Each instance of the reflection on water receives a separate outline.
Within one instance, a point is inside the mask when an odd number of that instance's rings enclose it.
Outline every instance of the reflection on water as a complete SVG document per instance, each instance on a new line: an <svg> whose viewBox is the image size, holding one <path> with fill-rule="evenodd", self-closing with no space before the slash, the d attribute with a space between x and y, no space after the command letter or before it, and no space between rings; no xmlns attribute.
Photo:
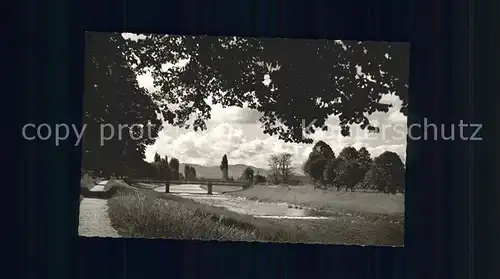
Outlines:
<svg viewBox="0 0 500 279"><path fill-rule="evenodd" d="M231 211L241 214L251 215L260 218L285 219L328 219L328 217L318 216L309 216L309 211L306 209L294 207L285 203L272 203L249 200L241 197L237 197L221 194L206 195L204 190L191 193L181 192L185 189L170 189L172 194L192 199L200 203L218 207L223 207ZM162 186L163 189L157 188L154 190L161 192L165 191Z"/></svg>

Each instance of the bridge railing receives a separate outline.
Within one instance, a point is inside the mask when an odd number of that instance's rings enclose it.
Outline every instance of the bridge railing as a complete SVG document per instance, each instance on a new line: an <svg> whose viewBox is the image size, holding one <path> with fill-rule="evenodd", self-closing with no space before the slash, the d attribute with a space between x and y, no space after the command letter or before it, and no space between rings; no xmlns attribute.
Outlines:
<svg viewBox="0 0 500 279"><path fill-rule="evenodd" d="M130 183L149 183L165 185L165 193L169 193L170 184L171 185L193 184L202 185L207 185L207 194L212 194L212 190L213 186L225 186L240 187L244 188L249 185L247 183L239 182L218 181L210 180L206 181L202 180L191 181L175 180L162 180L150 179L144 178L146 179L126 179Z"/></svg>
<svg viewBox="0 0 500 279"><path fill-rule="evenodd" d="M147 183L154 183L163 184L168 182L172 185L189 184L194 184L209 185L207 184L226 186L233 186L237 187L240 186L242 187L247 185L247 184L243 182L239 182L217 181L210 181L198 180L194 181L174 180L166 180L146 179L128 179L128 181L142 183L140 182Z"/></svg>

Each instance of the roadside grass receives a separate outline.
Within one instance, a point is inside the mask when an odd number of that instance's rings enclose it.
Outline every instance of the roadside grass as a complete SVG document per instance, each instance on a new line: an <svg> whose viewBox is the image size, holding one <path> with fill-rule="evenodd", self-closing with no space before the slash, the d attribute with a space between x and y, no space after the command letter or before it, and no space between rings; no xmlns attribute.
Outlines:
<svg viewBox="0 0 500 279"><path fill-rule="evenodd" d="M181 239L194 239L228 241L249 241L342 244L363 245L380 245L399 246L403 244L404 234L402 225L389 219L377 217L373 219L366 215L355 216L347 214L328 215L332 213L316 211L317 216L324 214L333 217L328 220L263 219L236 213L223 208L199 203L187 198L151 191L128 188L121 188L108 202L110 219L114 228L124 237L160 238Z"/></svg>
<svg viewBox="0 0 500 279"><path fill-rule="evenodd" d="M108 201L109 209L109 215L113 226L122 236L131 237L186 239L245 241L273 241L300 242L304 237L299 229L284 231L270 224L266 226L264 221L260 223L251 216L240 215L229 211L223 208L219 208L197 203L191 200L152 191L143 191L127 188L122 188Z"/></svg>

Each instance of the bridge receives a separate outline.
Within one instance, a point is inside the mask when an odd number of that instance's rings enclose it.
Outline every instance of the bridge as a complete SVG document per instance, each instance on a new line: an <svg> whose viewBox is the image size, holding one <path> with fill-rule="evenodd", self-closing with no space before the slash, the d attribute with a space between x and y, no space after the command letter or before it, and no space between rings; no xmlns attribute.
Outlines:
<svg viewBox="0 0 500 279"><path fill-rule="evenodd" d="M198 180L194 181L174 180L161 180L149 179L127 179L126 182L130 184L131 183L143 183L156 184L165 185L165 192L168 193L170 192L170 185L183 185L187 184L196 185L202 185L207 186L207 194L211 195L213 186L224 186L239 187L244 188L249 186L249 183L239 182L226 181L210 180Z"/></svg>

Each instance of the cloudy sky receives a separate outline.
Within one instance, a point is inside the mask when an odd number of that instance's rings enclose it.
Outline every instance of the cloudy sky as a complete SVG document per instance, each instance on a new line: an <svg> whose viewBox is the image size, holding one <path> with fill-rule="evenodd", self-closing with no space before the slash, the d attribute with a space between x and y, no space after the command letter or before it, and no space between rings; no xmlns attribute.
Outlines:
<svg viewBox="0 0 500 279"><path fill-rule="evenodd" d="M188 163L215 166L219 165L223 155L227 153L229 164L246 164L262 168L267 168L267 161L270 155L276 153L288 152L293 154L293 165L298 168L306 159L312 148L312 144L286 143L276 138L264 134L261 130L261 125L259 121L260 113L249 108L229 107L224 108L220 105L212 105L212 117L207 123L207 130L197 132L164 125L155 144L146 149L146 161L152 161L156 151L163 156L176 157L183 163ZM399 110L402 103L397 96L388 94L383 97L381 102L394 104L392 108L386 113L377 112L369 116L370 120L380 125L382 130L380 134L372 134L362 130L357 126L352 126L351 136L347 137L342 136L338 127L338 118L333 116L327 120L328 131L319 131L311 136L315 141L322 140L329 144L337 155L345 146L352 146L356 148L366 147L373 157L378 155L385 151L393 151L399 154L404 163L406 155L406 117ZM137 78L140 85L150 90L154 90L152 78L148 73Z"/></svg>

